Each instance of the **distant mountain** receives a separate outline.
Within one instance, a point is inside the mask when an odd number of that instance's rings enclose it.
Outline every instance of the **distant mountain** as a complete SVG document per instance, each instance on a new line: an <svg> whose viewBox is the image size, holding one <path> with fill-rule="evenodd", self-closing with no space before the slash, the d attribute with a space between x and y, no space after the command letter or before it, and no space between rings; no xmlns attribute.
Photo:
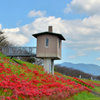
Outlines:
<svg viewBox="0 0 100 100"><path fill-rule="evenodd" d="M64 66L70 68L77 69L82 71L86 73L87 73L98 76L100 75L100 66L93 64L85 64L83 63L75 64L68 62L63 62L65 63L61 63L60 66Z"/></svg>

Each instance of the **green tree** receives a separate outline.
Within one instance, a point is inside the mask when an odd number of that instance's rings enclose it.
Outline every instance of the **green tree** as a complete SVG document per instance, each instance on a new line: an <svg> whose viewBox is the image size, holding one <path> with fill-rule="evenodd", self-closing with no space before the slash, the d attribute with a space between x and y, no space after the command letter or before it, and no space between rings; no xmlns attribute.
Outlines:
<svg viewBox="0 0 100 100"><path fill-rule="evenodd" d="M34 63L35 62L35 58L29 58L27 61L27 62Z"/></svg>

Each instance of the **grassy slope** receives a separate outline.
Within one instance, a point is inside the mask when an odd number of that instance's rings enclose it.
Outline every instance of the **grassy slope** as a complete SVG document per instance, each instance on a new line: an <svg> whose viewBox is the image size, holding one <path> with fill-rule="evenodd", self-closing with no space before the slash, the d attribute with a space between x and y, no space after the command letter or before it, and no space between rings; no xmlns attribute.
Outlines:
<svg viewBox="0 0 100 100"><path fill-rule="evenodd" d="M94 95L90 93L87 94L87 92L83 92L81 93L77 94L79 95L74 96L74 100L100 100L100 97Z"/></svg>
<svg viewBox="0 0 100 100"><path fill-rule="evenodd" d="M14 61L5 56L0 53L0 57L1 57L0 63L1 63L5 64L3 65L7 67L5 68L10 68L7 66L11 66L12 71L13 73L11 74L16 74L16 72L19 76L21 73L25 73L25 74L29 79L30 81L32 79L31 74L28 74L24 72L25 71L21 69L22 66L22 69L24 65L24 67L27 66L28 66L29 69L37 69L41 74L45 75L45 73L42 68L42 67L28 63L29 62L24 62L20 60L15 59L13 59L17 61L16 62L17 62L22 65L16 65L16 63L15 64ZM76 96L70 98L70 99L73 98L76 100L89 100L94 99L99 100L99 97L93 95L93 94L85 92L81 92L83 93L78 93L78 95L74 95ZM62 74L56 73L55 74L55 75L59 75L61 77L68 79L69 78L70 80L70 77L61 75ZM99 91L100 86L99 89L97 86L96 89L97 90ZM53 78L54 79L56 80L54 75ZM40 78L42 77L37 77L37 79ZM6 75L9 75L7 74L3 73ZM53 82L49 83L49 84L53 84L51 83ZM20 99L18 100L22 100L24 99ZM59 82L61 83L60 80ZM41 84L36 84L39 85ZM26 79L25 77L24 79ZM64 82L63 84L65 84ZM95 88L94 89L95 91Z"/></svg>
<svg viewBox="0 0 100 100"><path fill-rule="evenodd" d="M93 85L94 85L95 88L93 88L93 92L94 90L95 92L100 93L100 81L96 80L94 80L82 79L84 81Z"/></svg>
<svg viewBox="0 0 100 100"><path fill-rule="evenodd" d="M93 95L93 94L89 93L87 94L87 92L79 93L78 95L75 95L75 97L74 98L75 100L80 100L81 99L81 100L91 100L91 99L96 99L96 100L100 98L98 96ZM24 62L25 61L17 60L17 59L14 59L16 62L20 64L23 64L23 63L26 64L27 66L33 66L34 65L27 62ZM85 80L83 79L85 81L87 82L88 81L90 83L90 81L92 81L99 84L99 85L100 81L96 81L96 80L94 81L94 80L87 80L85 79ZM95 88L93 90L97 92L100 91L100 87L95 86ZM70 77L69 76L65 76L67 79L70 79ZM63 75L64 76L64 75Z"/></svg>

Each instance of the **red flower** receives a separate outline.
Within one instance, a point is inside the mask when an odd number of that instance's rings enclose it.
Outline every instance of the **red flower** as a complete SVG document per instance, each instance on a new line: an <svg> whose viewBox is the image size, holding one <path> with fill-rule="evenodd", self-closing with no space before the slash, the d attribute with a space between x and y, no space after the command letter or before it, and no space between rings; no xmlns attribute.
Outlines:
<svg viewBox="0 0 100 100"><path fill-rule="evenodd" d="M4 90L4 92L7 92L9 90Z"/></svg>
<svg viewBox="0 0 100 100"><path fill-rule="evenodd" d="M6 97L6 100L11 100L11 98L10 97Z"/></svg>

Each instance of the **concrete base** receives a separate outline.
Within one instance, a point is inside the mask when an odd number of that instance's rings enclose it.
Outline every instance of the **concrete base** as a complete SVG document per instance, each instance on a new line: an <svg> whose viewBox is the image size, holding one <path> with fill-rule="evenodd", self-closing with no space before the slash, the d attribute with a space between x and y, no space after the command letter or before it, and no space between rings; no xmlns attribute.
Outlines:
<svg viewBox="0 0 100 100"><path fill-rule="evenodd" d="M54 60L53 59L45 58L44 59L44 66L45 72L46 70L49 74L50 73L54 75Z"/></svg>

